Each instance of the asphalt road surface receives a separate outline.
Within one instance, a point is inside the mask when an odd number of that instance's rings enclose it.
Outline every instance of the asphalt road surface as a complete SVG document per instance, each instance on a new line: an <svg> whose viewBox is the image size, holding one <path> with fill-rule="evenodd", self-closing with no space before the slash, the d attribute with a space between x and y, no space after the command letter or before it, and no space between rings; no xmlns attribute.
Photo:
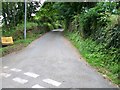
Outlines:
<svg viewBox="0 0 120 90"><path fill-rule="evenodd" d="M27 47L22 50L8 55L2 58L2 74L1 72L0 77L2 80L2 87L5 88L111 88L115 87L114 85L107 80L103 78L101 74L100 74L94 69L86 63L84 59L82 59L82 58L74 47L63 35L61 31L60 32L55 30L46 34L34 41Z"/></svg>

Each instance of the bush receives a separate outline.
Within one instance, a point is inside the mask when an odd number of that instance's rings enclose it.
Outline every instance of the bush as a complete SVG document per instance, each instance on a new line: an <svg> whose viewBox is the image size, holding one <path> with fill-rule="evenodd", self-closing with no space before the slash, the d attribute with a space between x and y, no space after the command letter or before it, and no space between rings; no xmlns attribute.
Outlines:
<svg viewBox="0 0 120 90"><path fill-rule="evenodd" d="M12 36L14 40L15 41L20 39L24 39L24 23L20 24L19 23L16 27L8 29L9 28L3 28L3 34L1 35L6 36ZM38 27L37 29L38 25L39 24L32 22L27 22L26 29L27 27L27 37L32 37L32 35L36 34L40 34L41 31Z"/></svg>
<svg viewBox="0 0 120 90"><path fill-rule="evenodd" d="M71 32L67 32L70 39L74 42L75 46L79 49L80 53L84 56L89 63L99 69L101 69L100 72L101 72L108 75L115 83L120 84L120 81L118 80L120 72L119 68L120 52L120 22L118 22L119 16L118 9L116 8L118 3L114 2L105 3L101 2L103 3L98 3L95 7L91 8L83 8L83 12L74 16L74 20L72 21ZM82 39L81 37L82 35Z"/></svg>
<svg viewBox="0 0 120 90"><path fill-rule="evenodd" d="M105 75L108 75L106 76L115 83L118 84L120 84L120 80L118 79L119 77L119 71L120 73L119 69L118 60L120 60L120 56L117 54L115 54L116 51L118 53L119 50L118 49L112 50L103 50L104 46L100 44L97 44L96 42L89 38L84 40L81 38L78 32L66 32L66 35L73 43L78 49L79 51L82 55L82 56L86 58L87 62L88 62L93 66L96 68L97 68L97 70Z"/></svg>

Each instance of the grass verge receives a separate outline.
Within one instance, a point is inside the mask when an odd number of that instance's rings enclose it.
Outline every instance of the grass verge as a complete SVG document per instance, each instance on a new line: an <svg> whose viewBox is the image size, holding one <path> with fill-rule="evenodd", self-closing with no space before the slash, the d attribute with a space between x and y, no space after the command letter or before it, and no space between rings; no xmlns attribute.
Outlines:
<svg viewBox="0 0 120 90"><path fill-rule="evenodd" d="M14 44L9 46L3 47L0 48L0 57L4 56L13 52L18 51L30 44L32 41L36 39L48 31L46 30L40 29L37 23L32 22L28 22L27 25L27 37L25 41L23 37L24 33L23 34L24 30L24 24L23 23L18 25L15 27L10 29L8 28L3 28L3 30L0 30L0 31L4 32L2 33L3 35L1 36L12 36L14 40Z"/></svg>
<svg viewBox="0 0 120 90"><path fill-rule="evenodd" d="M113 55L108 54L101 51L101 49L104 47L101 45L95 43L97 42L90 40L92 39L89 39L83 40L77 32L65 32L65 35L69 40L73 41L72 42L79 51L81 55L85 58L88 63L95 68L101 73L102 73L103 77L108 79L119 86L120 84L120 80L117 78L119 77L118 74L118 62L113 62L111 61L113 56Z"/></svg>
<svg viewBox="0 0 120 90"><path fill-rule="evenodd" d="M36 35L36 37L28 38L25 40L24 39L15 41L13 45L8 46L0 48L0 53L1 53L0 57L4 56L13 52L18 51L29 45L31 42L41 36L43 34L39 35Z"/></svg>

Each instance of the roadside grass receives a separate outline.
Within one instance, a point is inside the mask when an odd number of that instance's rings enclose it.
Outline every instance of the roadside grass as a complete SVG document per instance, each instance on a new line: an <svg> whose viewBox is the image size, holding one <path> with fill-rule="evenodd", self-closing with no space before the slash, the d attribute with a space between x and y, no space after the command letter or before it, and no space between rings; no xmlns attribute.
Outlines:
<svg viewBox="0 0 120 90"><path fill-rule="evenodd" d="M103 46L99 44L96 44L96 42L91 40L92 39L85 39L87 40L82 39L78 33L76 32L65 32L65 36L70 40L72 41L72 42L79 51L80 53L90 65L97 69L101 74L102 72L103 77L106 78L114 83L118 85L120 85L120 80L117 78L119 77L118 74L118 62L112 62L111 60L113 57L114 56L103 52L102 53Z"/></svg>
<svg viewBox="0 0 120 90"><path fill-rule="evenodd" d="M4 56L13 52L18 51L29 45L31 42L38 38L43 34L46 32L44 31L39 29L38 25L37 24L37 23L32 22L28 22L27 25L27 36L25 41L24 38L24 33L23 35L24 29L24 24L20 24L16 26L16 27L11 29L7 31L8 30L2 31L3 33L2 37L3 36L12 36L14 40L14 44L12 45L0 47L0 57ZM4 29L6 29L5 27Z"/></svg>
<svg viewBox="0 0 120 90"><path fill-rule="evenodd" d="M19 51L20 50L27 46L33 41L42 35L36 35L36 37L28 38L25 40L23 39L15 41L13 45L7 46L0 48L0 53L3 55L0 55L0 57L4 56L13 52Z"/></svg>

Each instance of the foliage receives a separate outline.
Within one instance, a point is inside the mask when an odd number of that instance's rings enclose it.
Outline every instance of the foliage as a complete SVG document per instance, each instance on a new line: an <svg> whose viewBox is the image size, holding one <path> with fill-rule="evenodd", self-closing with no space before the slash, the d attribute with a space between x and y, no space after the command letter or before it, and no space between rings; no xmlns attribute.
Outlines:
<svg viewBox="0 0 120 90"><path fill-rule="evenodd" d="M73 20L74 15L75 15L81 12L82 11L82 7L89 7L87 8L93 7L96 3L87 2L85 3L81 2L77 2L71 3L73 2L69 2L65 3L56 3L52 6L57 9L59 14L59 17L64 20L65 28L65 30L68 29L68 28L70 24L71 20Z"/></svg>
<svg viewBox="0 0 120 90"><path fill-rule="evenodd" d="M20 50L25 46L26 46L30 43L35 39L43 34L48 31L49 31L49 29L45 27L48 26L52 29L51 22L47 23L48 22L43 23L42 22L40 26L40 24L35 22L35 21L31 15L32 13L35 14L36 14L37 10L40 5L40 3L35 2L27 3L27 26L26 24L27 32L27 38L25 41L23 37L24 33L24 3L20 2L8 3L10 2L3 2L2 5L3 5L3 9L2 13L4 17L3 22L4 24L1 31L2 32L2 36L12 36L14 40L14 45L1 48L0 49L0 53L1 51L3 56L10 53L15 51ZM46 14L45 12L44 14L44 10L42 15ZM44 27L39 27L42 26ZM48 12L47 10L46 12Z"/></svg>
<svg viewBox="0 0 120 90"><path fill-rule="evenodd" d="M3 20L4 26L10 28L11 26L15 26L14 27L18 25L16 24L22 23L24 20L24 2L2 2L2 14L4 18ZM30 21L32 17L31 15L32 13L36 13L38 11L36 11L39 6L40 8L40 4L36 2L30 2L32 3L27 3L27 20Z"/></svg>
<svg viewBox="0 0 120 90"><path fill-rule="evenodd" d="M84 40L80 37L79 32L66 32L66 34L65 34L73 43L78 49L82 55L82 56L86 58L87 62L88 62L93 66L96 68L97 68L98 71L104 74L104 76L107 76L104 78L109 78L110 81L111 79L114 83L119 84L120 84L120 80L118 79L119 77L119 70L118 63L117 59L118 61L120 58L118 57L120 56L113 53L114 52L106 53L103 51L100 50L103 48L103 45L99 44L99 45L94 41L89 38L90 39L86 39ZM114 61L113 60L114 57L116 57L116 61Z"/></svg>
<svg viewBox="0 0 120 90"><path fill-rule="evenodd" d="M18 24L15 28L11 29L8 31L4 30L7 28L3 28L2 31L3 31L2 35L5 36L12 36L15 42L16 41L20 39L23 39L24 38L23 34L24 36L24 24ZM26 26L27 30L27 38L30 37L34 36L36 34L43 34L40 32L43 32L43 30L40 30L37 26L39 25L37 23L29 22L28 21Z"/></svg>
<svg viewBox="0 0 120 90"><path fill-rule="evenodd" d="M4 56L13 52L18 51L22 49L31 43L31 42L37 38L38 38L38 35L36 35L36 37L27 38L26 40L23 39L15 41L14 44L14 45L9 46L1 48L0 49L0 55L2 52L2 56L1 54L0 57Z"/></svg>
<svg viewBox="0 0 120 90"><path fill-rule="evenodd" d="M0 48L0 53L2 53L2 55L0 55L1 58L3 56L9 54L12 52L14 52L20 50L28 45L34 40L39 37L43 34L44 34L42 29L41 31L38 27L37 29L38 25L37 23L29 22L27 24L27 38L25 41L23 37L24 27L23 29L24 25L25 24L19 24L16 26L14 30L12 30L10 29L9 31L5 32L3 32L3 36L12 36L14 40L14 45L9 46ZM6 31L5 29L4 31Z"/></svg>
<svg viewBox="0 0 120 90"><path fill-rule="evenodd" d="M98 3L97 6L89 9L83 9L83 12L81 13L79 17L80 17L80 21L79 22L81 23L79 23L81 26L82 33L84 37L88 37L92 35L94 39L94 36L97 36L93 33L96 32L98 30L103 28L106 27L108 22L110 21L107 19L111 17L108 17L112 15L110 14L116 14L117 12L117 8L116 10L117 4L118 3L113 3L107 2L109 3Z"/></svg>
<svg viewBox="0 0 120 90"><path fill-rule="evenodd" d="M86 59L89 63L97 68L101 72L105 74L107 74L108 77L112 79L112 81L116 83L116 84L120 84L120 81L118 80L120 72L118 65L119 65L120 56L119 51L120 53L120 26L119 15L120 15L118 7L119 3L115 2L99 2L101 3L97 3L96 6L90 8L86 7L82 7L82 12L74 15L73 14L72 19L70 22L71 24L66 32L69 38L73 41L74 45L78 48L80 52Z"/></svg>
<svg viewBox="0 0 120 90"><path fill-rule="evenodd" d="M34 20L38 23L39 27L44 27L48 29L48 30L52 30L57 28L62 27L61 22L62 22L58 16L57 9L54 9L53 7L54 3L45 3L45 4L39 11L38 13L37 11L35 18L34 16Z"/></svg>

